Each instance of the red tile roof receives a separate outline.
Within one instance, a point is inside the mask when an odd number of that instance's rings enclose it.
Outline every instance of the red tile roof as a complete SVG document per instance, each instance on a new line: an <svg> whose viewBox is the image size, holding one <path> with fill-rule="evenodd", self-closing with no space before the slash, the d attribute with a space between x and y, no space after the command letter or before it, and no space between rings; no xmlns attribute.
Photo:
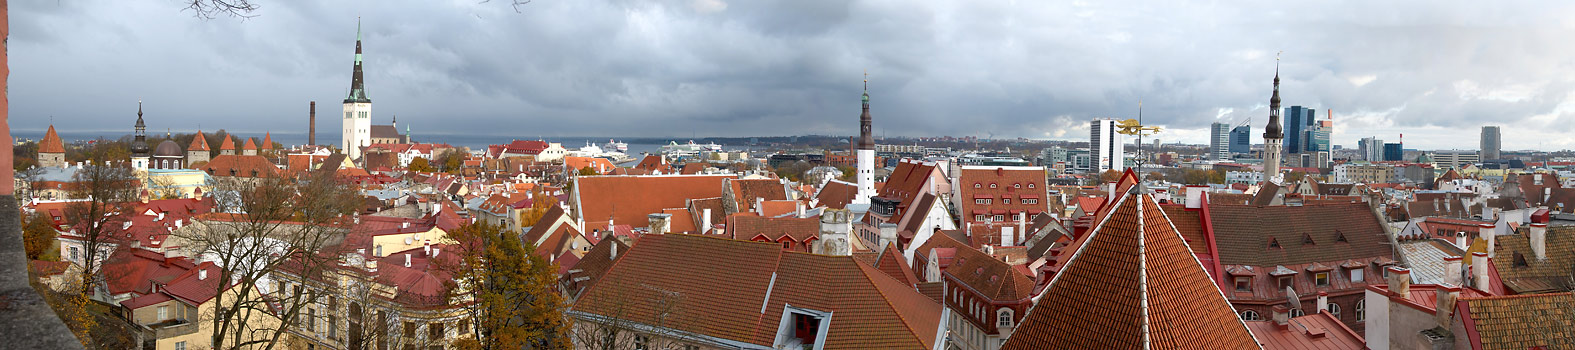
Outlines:
<svg viewBox="0 0 1575 350"><path fill-rule="evenodd" d="M781 218L765 217L747 213L731 215L727 217L726 233L738 240L753 240L760 237L773 242L779 242L784 237L789 237L794 242L803 243L819 238L819 219L814 217L808 218L785 217Z"/></svg>
<svg viewBox="0 0 1575 350"><path fill-rule="evenodd" d="M253 138L247 137L249 138L246 138L244 146L241 148L244 150L257 150L258 148Z"/></svg>
<svg viewBox="0 0 1575 350"><path fill-rule="evenodd" d="M194 137L193 141L187 149L187 151L210 151L210 148L207 143L201 131L199 130Z"/></svg>
<svg viewBox="0 0 1575 350"><path fill-rule="evenodd" d="M1151 195L1129 194L1115 204L1112 213L1093 230L1050 284L1002 349L1091 348L1208 349L1258 349L1259 345L1187 247Z"/></svg>
<svg viewBox="0 0 1575 350"><path fill-rule="evenodd" d="M651 235L642 238L576 301L575 310L595 314L622 312L630 320L647 324L663 324L667 327L696 334L764 346L773 345L785 305L834 313L833 322L826 323L825 348L933 349L942 307L916 290L851 257L826 256L782 251L779 245L690 235ZM660 304L678 302L664 320L656 316Z"/></svg>
<svg viewBox="0 0 1575 350"><path fill-rule="evenodd" d="M824 184L815 196L818 205L834 209L845 209L847 205L853 200L857 192L857 186L854 184L836 180L831 180Z"/></svg>
<svg viewBox="0 0 1575 350"><path fill-rule="evenodd" d="M257 177L277 177L282 175L282 171L263 156L249 155L219 155L213 158L199 169L207 172L212 176Z"/></svg>
<svg viewBox="0 0 1575 350"><path fill-rule="evenodd" d="M757 199L768 201L789 199L786 190L786 186L778 179L732 179L727 182L733 195L733 200L739 211L753 211Z"/></svg>
<svg viewBox="0 0 1575 350"><path fill-rule="evenodd" d="M1255 206L1215 204L1209 206L1210 220L1218 247L1220 262L1229 265L1269 266L1304 264L1316 262L1336 262L1352 259L1381 257L1395 259L1382 223L1365 203L1335 203L1297 206ZM1303 244L1304 236L1310 236L1314 242L1310 244ZM1270 248L1270 240L1278 242L1281 248ZM1347 242L1337 241L1342 234Z"/></svg>
<svg viewBox="0 0 1575 350"><path fill-rule="evenodd" d="M959 210L963 222L975 222L975 215L986 215L988 219L998 214L1009 218L1019 212L1027 212L1029 216L1048 211L1049 201L1045 198L1046 190L1046 173L1044 168L1014 167L986 167L968 166L961 169L958 184L961 206ZM1025 204L1024 199L1033 199L1037 204ZM977 204L980 199L989 200L989 204Z"/></svg>
<svg viewBox="0 0 1575 350"><path fill-rule="evenodd" d="M48 128L44 137L40 142L38 148L38 153L65 153L62 139L58 135L52 124Z"/></svg>
<svg viewBox="0 0 1575 350"><path fill-rule="evenodd" d="M1457 335L1457 342L1470 342L1456 346L1468 346L1474 349L1550 349L1561 348L1575 342L1575 328L1571 328L1568 320L1575 317L1575 295L1565 292L1561 293L1472 298L1462 297L1457 303L1457 314L1467 333Z"/></svg>
<svg viewBox="0 0 1575 350"><path fill-rule="evenodd" d="M616 224L625 224L640 227L649 225L648 214L661 213L664 209L685 207L687 199L721 197L724 179L731 179L732 175L683 175L679 176L585 176L575 178L574 190L577 194L577 211L587 227L604 227L609 218L613 218Z"/></svg>

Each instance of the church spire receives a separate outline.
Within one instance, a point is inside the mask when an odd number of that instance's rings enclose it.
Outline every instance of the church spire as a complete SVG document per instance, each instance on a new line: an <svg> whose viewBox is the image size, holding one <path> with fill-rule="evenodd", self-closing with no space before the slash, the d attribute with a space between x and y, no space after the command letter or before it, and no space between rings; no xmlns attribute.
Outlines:
<svg viewBox="0 0 1575 350"><path fill-rule="evenodd" d="M371 103L366 95L364 87L363 78L362 58L361 27L360 19L358 16L356 41L352 81L349 93L344 103Z"/></svg>
<svg viewBox="0 0 1575 350"><path fill-rule="evenodd" d="M149 148L146 142L146 138L145 125L143 117L142 102L139 98L138 104L137 119L135 126L135 131L134 140L130 147L132 157L149 157Z"/></svg>
<svg viewBox="0 0 1575 350"><path fill-rule="evenodd" d="M874 145L872 131L872 118L869 109L868 78L868 73L865 71L864 88L864 92L862 96L862 113L860 117L861 131L860 137L857 145L859 150L874 150Z"/></svg>
<svg viewBox="0 0 1575 350"><path fill-rule="evenodd" d="M1263 137L1267 139L1283 139L1284 137L1280 121L1280 105L1281 99L1279 93L1280 78L1278 73L1279 67L1279 58L1277 55L1276 60L1276 65L1275 76L1273 80L1273 92L1270 102L1270 118L1264 132Z"/></svg>

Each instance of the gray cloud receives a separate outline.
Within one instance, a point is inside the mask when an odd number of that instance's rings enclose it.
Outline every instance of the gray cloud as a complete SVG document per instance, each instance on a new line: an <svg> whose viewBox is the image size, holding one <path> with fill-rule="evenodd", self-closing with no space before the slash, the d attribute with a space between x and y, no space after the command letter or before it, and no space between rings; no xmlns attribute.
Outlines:
<svg viewBox="0 0 1575 350"><path fill-rule="evenodd" d="M43 129L52 115L62 129L121 131L129 128L136 99L144 99L153 128L301 131L307 102L314 99L330 111L348 87L356 17L363 19L368 89L380 121L397 114L424 134L681 136L714 135L849 134L854 131L862 71L869 69L876 128L887 135L963 135L1071 139L1086 139L1086 120L1097 117L1133 118L1141 98L1146 121L1167 127L1165 142L1204 142L1208 122L1252 118L1256 129L1264 122L1276 51L1285 51L1281 69L1285 104L1335 110L1336 144L1354 144L1359 137L1411 133L1407 143L1421 148L1475 148L1477 125L1504 124L1506 148L1573 148L1575 72L1570 48L1554 44L1575 32L1561 16L1572 7L1566 3L1449 1L1208 3L1093 2L731 1L727 0L589 1L538 0L515 11L506 4L417 0L306 2L265 0L257 18L197 20L173 2L85 0L13 3L10 45L12 128Z"/></svg>

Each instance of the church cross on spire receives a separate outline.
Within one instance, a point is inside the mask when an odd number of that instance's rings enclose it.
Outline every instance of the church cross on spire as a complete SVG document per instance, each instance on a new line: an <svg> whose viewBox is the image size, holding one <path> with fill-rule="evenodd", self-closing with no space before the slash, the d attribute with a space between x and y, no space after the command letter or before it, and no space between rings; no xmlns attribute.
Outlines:
<svg viewBox="0 0 1575 350"><path fill-rule="evenodd" d="M357 29L353 71L352 78L352 83L344 103L370 103L371 101L367 98L364 87L363 78L362 45L361 40L362 36L361 31L361 22L359 16L357 19Z"/></svg>

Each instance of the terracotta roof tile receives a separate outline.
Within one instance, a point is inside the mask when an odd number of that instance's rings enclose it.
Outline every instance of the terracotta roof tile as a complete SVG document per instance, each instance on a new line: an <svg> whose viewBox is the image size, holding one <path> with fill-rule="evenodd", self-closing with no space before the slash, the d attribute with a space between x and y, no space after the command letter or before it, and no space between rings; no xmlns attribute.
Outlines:
<svg viewBox="0 0 1575 350"><path fill-rule="evenodd" d="M1049 202L1046 198L1046 177L1044 168L1022 167L994 167L968 166L961 169L957 186L962 205L959 209L963 222L976 222L976 215L986 215L986 219L993 219L997 210L1003 211L1002 215L1008 222L1015 213L1024 212L1031 216L1049 210ZM1025 204L1025 199L1033 200L1035 204ZM980 199L987 200L989 204L979 204Z"/></svg>
<svg viewBox="0 0 1575 350"><path fill-rule="evenodd" d="M626 224L638 227L649 225L647 214L660 213L665 209L686 207L688 199L721 197L723 180L733 178L729 175L683 175L679 176L584 176L575 178L576 210L588 227L603 227L610 217L614 219L616 224ZM721 217L721 212L712 214Z"/></svg>
<svg viewBox="0 0 1575 350"><path fill-rule="evenodd" d="M65 153L62 139L58 135L52 124L48 128L44 137L39 143L37 153Z"/></svg>
<svg viewBox="0 0 1575 350"><path fill-rule="evenodd" d="M1340 261L1348 259L1382 257L1393 259L1393 253L1382 224L1365 203L1349 203L1294 206L1254 206L1215 204L1210 203L1209 212L1221 263L1229 265L1271 266ZM1311 235L1315 244L1302 244L1304 235ZM1270 240L1280 243L1281 248L1269 248ZM1336 238L1342 233L1348 242L1337 242Z"/></svg>
<svg viewBox="0 0 1575 350"><path fill-rule="evenodd" d="M1456 345L1480 349L1562 349L1575 345L1575 328L1569 320L1575 319L1575 295L1567 293L1471 298L1463 296L1457 304L1467 334L1460 335L1457 341L1470 343Z"/></svg>
<svg viewBox="0 0 1575 350"><path fill-rule="evenodd" d="M1116 204L1108 217L1095 228L1053 280L1002 349L1082 348L1093 349L1256 349L1260 347L1199 263L1151 196L1132 194L1125 196Z"/></svg>
<svg viewBox="0 0 1575 350"><path fill-rule="evenodd" d="M1526 294L1569 290L1570 284L1569 278L1575 265L1575 226L1551 226L1546 228L1545 245L1546 259L1537 259L1530 245L1529 233L1525 232L1509 235L1494 236L1497 246L1491 261L1499 273L1499 277L1508 288L1522 294Z"/></svg>
<svg viewBox="0 0 1575 350"><path fill-rule="evenodd" d="M857 185L837 180L832 180L825 183L815 195L818 205L834 209L845 209L847 205L853 200L857 192Z"/></svg>

